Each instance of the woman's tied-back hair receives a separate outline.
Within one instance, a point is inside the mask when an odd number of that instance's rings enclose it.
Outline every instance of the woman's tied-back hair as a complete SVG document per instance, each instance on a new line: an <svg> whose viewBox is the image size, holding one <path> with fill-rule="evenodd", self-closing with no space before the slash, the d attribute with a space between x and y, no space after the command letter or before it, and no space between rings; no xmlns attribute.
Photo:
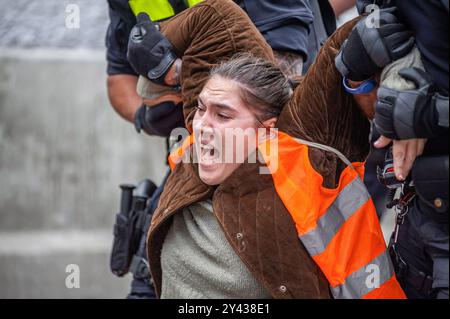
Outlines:
<svg viewBox="0 0 450 319"><path fill-rule="evenodd" d="M212 69L210 73L210 78L216 75L239 83L240 91L240 97L247 106L255 110L258 121L262 122L274 117L278 117L285 106L293 94L291 83L285 76L279 68L271 62L260 58L257 58L250 54L240 54L227 61L220 64Z"/></svg>

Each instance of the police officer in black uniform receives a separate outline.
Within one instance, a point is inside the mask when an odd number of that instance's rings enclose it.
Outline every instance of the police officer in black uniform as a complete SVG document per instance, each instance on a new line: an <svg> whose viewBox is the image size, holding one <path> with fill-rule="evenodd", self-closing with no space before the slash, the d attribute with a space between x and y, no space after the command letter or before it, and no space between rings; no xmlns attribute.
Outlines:
<svg viewBox="0 0 450 319"><path fill-rule="evenodd" d="M449 73L449 47L448 36L449 0L372 1L368 0L359 0L358 7L361 13L375 3L381 10L381 19L393 13L399 22L391 27L391 31L398 27L398 23L403 23L414 35L416 45L422 55L425 71L414 68L400 70L399 75L415 84L416 89L405 91L380 87L375 108L376 114L374 123L377 131L382 136L375 146L383 147L393 141L394 145L393 153L396 176L399 181L404 182L403 192L397 204L398 213L396 229L390 243L390 251L399 281L408 297L416 299L435 298L449 299L449 240L448 229L449 207L448 184L449 174L448 97ZM399 52L410 45L399 46L394 50L390 50L394 43L409 43L409 39L399 34L391 37L385 37L386 29L369 29L359 22L336 60L336 65L343 75L352 80L361 81L366 80L395 59ZM394 5L397 9L392 11Z"/></svg>
<svg viewBox="0 0 450 319"><path fill-rule="evenodd" d="M158 107L149 108L142 104L142 100L136 93L138 74L143 75L160 84L164 84L167 67L174 58L170 52L170 44L162 40L163 46L161 52L165 52L160 61L156 57L140 59L139 45L134 46L130 40L134 64L128 61L127 53L130 34L136 23L136 18L131 9L127 0L108 0L110 11L110 23L106 37L107 55L108 90L110 101L115 110L125 119L136 124L138 131L142 130L151 135L167 136L172 129L178 127L182 116L182 107L178 105L163 105L163 110L172 109L169 116L174 121L153 121L150 112L158 112ZM245 10L274 51L287 75L294 77L302 74L302 69L306 69L304 62L312 60L327 38L336 28L335 18L331 7L327 0L312 1L306 0L262 0L258 1L250 0L236 0L235 2ZM146 260L145 236L142 236L141 244L132 262L130 270L133 274L133 279L131 292L128 298L155 298ZM150 216L156 208L163 188L164 182L155 192L148 205L147 211ZM187 3L183 0L168 0L175 15L188 7ZM162 34L155 33L154 38L163 39ZM146 234L149 223L144 226L142 233ZM152 79L152 70L157 70Z"/></svg>

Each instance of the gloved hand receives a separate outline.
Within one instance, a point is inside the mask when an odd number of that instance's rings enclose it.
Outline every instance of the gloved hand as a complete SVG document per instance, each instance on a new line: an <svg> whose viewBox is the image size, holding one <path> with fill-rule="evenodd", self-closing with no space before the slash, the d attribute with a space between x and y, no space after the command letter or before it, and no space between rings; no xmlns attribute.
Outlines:
<svg viewBox="0 0 450 319"><path fill-rule="evenodd" d="M408 80L414 82L417 88L414 90L403 91L380 87L378 91L378 99L375 108L376 113L375 118L375 125L379 133L388 138L396 140L401 140L419 138L434 138L448 133L448 112L449 106L448 97L444 97L440 95L433 93L433 83L425 71L415 68L409 68L400 70L399 75Z"/></svg>
<svg viewBox="0 0 450 319"><path fill-rule="evenodd" d="M388 8L372 13L358 22L342 46L340 51L335 60L336 67L342 75L353 81L361 81L369 79L373 76L380 70L392 62L405 56L410 52L414 45L415 40L411 32L406 29L404 25L400 23L394 14L395 8ZM379 14L379 28L375 28L370 22L377 18Z"/></svg>
<svg viewBox="0 0 450 319"><path fill-rule="evenodd" d="M172 132L175 128L184 127L184 118L182 104L175 104L172 102L165 102L155 106L150 107L144 104L138 109L135 115L135 128L139 134L143 130L149 135L169 137Z"/></svg>
<svg viewBox="0 0 450 319"><path fill-rule="evenodd" d="M146 13L140 13L137 17L137 25L131 30L128 46L127 58L131 65L137 73L159 84L166 85L164 79L170 68L177 58L176 54L174 53L172 45L169 41L159 30L159 25L152 22Z"/></svg>
<svg viewBox="0 0 450 319"><path fill-rule="evenodd" d="M383 4L383 0L357 0L356 4L357 10L359 14L363 14L365 13L375 5L379 7L381 7Z"/></svg>

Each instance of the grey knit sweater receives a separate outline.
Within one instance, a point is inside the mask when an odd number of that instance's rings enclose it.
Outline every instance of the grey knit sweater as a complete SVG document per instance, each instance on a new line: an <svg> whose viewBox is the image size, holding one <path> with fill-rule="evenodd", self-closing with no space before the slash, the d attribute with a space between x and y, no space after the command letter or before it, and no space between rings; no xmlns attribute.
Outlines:
<svg viewBox="0 0 450 319"><path fill-rule="evenodd" d="M206 299L210 298L217 299L259 299L272 298L266 290L253 276L227 241L223 232L212 210L212 205L209 201L194 204L174 216L173 224L164 242L161 255L162 277L162 284L161 299Z"/></svg>

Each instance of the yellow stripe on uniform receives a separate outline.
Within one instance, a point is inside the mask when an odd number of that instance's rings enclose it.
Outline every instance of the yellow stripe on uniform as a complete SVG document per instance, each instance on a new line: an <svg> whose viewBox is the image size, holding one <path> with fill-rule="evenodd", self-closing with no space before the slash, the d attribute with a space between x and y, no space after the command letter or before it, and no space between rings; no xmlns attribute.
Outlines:
<svg viewBox="0 0 450 319"><path fill-rule="evenodd" d="M129 0L129 5L136 17L141 12L147 13L150 17L152 21L160 21L174 16L175 12L173 8L168 0ZM203 1L204 0L185 0L186 6L191 7Z"/></svg>
<svg viewBox="0 0 450 319"><path fill-rule="evenodd" d="M171 17L175 15L173 8L167 0L129 0L129 5L136 17L138 14L143 12L148 14L152 21L158 21L166 19Z"/></svg>
<svg viewBox="0 0 450 319"><path fill-rule="evenodd" d="M187 0L187 3L189 7L191 7L203 1L204 0Z"/></svg>

